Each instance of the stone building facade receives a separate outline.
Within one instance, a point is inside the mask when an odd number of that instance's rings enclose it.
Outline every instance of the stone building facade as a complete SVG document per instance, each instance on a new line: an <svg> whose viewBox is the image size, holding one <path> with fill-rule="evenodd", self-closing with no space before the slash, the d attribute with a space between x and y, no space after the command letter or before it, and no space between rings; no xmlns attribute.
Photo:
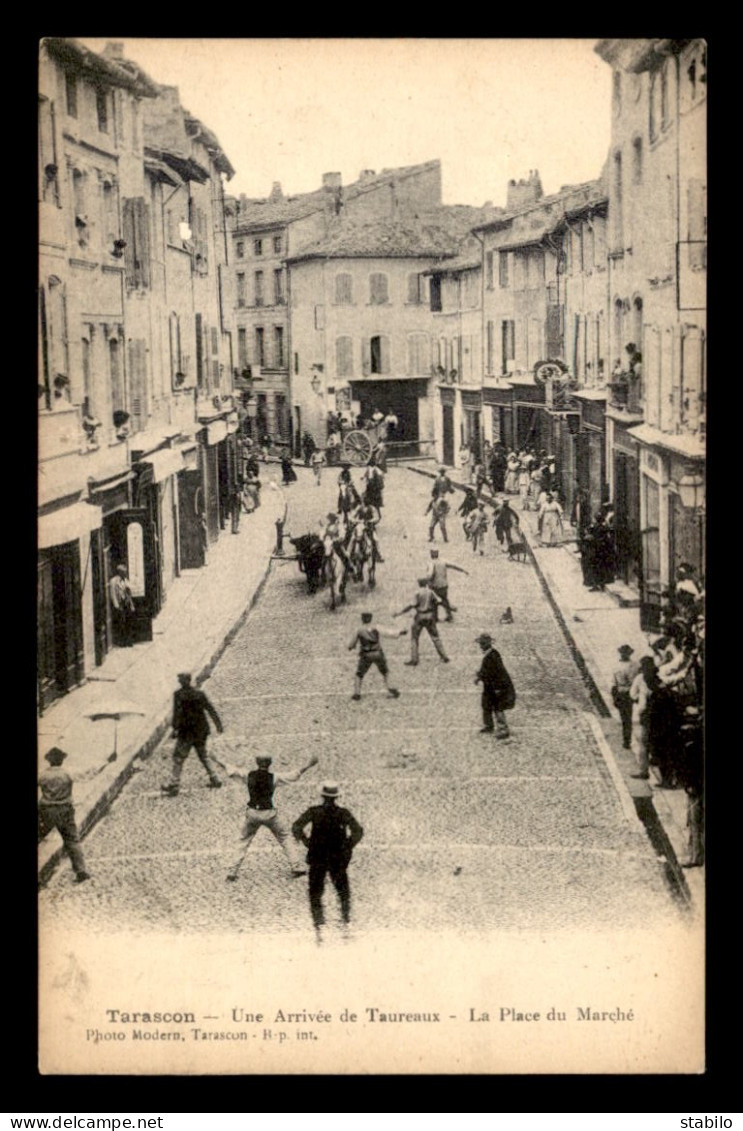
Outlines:
<svg viewBox="0 0 743 1131"><path fill-rule="evenodd" d="M214 136L179 106L177 92L158 86L113 43L98 55L73 39L46 38L40 48L39 113L39 361L38 686L40 710L88 676L115 644L108 585L119 563L127 566L136 606L133 639L147 639L171 583L184 566L204 563L203 513L206 490L207 432L216 417L227 437L232 406L230 331L220 284L227 281L227 251L222 210L222 176L233 173ZM172 239L167 204L177 194L186 195L185 227ZM201 562L183 558L190 519ZM199 481L185 504L181 487L192 468ZM170 330L176 322L182 328L177 364ZM205 321L200 366L197 349L199 313ZM167 139L158 127L164 118L168 123Z"/></svg>

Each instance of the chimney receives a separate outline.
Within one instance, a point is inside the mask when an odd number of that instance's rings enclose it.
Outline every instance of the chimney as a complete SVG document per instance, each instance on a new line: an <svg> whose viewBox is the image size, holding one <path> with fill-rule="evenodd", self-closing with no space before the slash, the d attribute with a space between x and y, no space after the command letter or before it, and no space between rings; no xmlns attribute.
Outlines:
<svg viewBox="0 0 743 1131"><path fill-rule="evenodd" d="M324 189L333 190L341 188L342 182L342 177L340 172L327 172L322 175L322 186Z"/></svg>
<svg viewBox="0 0 743 1131"><path fill-rule="evenodd" d="M507 211L516 210L535 203L543 197L543 190L538 170L530 170L528 180L509 180L507 188Z"/></svg>
<svg viewBox="0 0 743 1131"><path fill-rule="evenodd" d="M359 181L365 181L376 176L375 170L371 169L365 169L360 171L359 177Z"/></svg>
<svg viewBox="0 0 743 1131"><path fill-rule="evenodd" d="M102 54L106 58L112 60L122 60L124 57L124 47L122 42L108 42L105 47Z"/></svg>
<svg viewBox="0 0 743 1131"><path fill-rule="evenodd" d="M269 198L269 202L275 203L283 200L284 198L281 183L279 182L273 182L271 192Z"/></svg>

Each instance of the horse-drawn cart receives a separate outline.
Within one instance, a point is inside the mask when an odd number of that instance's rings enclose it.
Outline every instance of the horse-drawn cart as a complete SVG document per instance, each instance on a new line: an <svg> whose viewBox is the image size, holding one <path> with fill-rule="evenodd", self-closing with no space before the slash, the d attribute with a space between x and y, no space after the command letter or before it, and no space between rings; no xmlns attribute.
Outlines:
<svg viewBox="0 0 743 1131"><path fill-rule="evenodd" d="M341 456L342 460L358 467L367 466L371 461L374 448L379 442L383 424L367 426L363 429L354 429L346 433L343 437L341 449Z"/></svg>

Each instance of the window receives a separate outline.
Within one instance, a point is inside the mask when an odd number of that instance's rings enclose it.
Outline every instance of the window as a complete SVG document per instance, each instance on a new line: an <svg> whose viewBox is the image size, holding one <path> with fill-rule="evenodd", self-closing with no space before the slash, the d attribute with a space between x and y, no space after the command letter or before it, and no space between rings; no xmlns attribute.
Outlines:
<svg viewBox="0 0 743 1131"><path fill-rule="evenodd" d="M237 285L237 306L240 308L246 306L246 277L244 273L240 272L236 275Z"/></svg>
<svg viewBox="0 0 743 1131"><path fill-rule="evenodd" d="M486 373L491 376L494 372L494 325L493 321L488 321L486 329Z"/></svg>
<svg viewBox="0 0 743 1131"><path fill-rule="evenodd" d="M245 254L245 245L244 241L237 241L236 246L236 258L240 259L244 258Z"/></svg>
<svg viewBox="0 0 743 1131"><path fill-rule="evenodd" d="M284 328L281 326L274 326L274 367L283 369L285 365L284 348Z"/></svg>
<svg viewBox="0 0 743 1131"><path fill-rule="evenodd" d="M59 189L58 168L56 154L54 107L53 103L47 98L39 98L38 140L39 144L40 199L48 203L59 204Z"/></svg>
<svg viewBox="0 0 743 1131"><path fill-rule="evenodd" d="M660 72L660 106L661 128L666 129L670 123L669 114L669 71L668 64L664 63Z"/></svg>
<svg viewBox="0 0 743 1131"><path fill-rule="evenodd" d="M119 234L118 213L114 184L107 180L102 183L103 240L104 239L104 249L110 252L114 250L114 243L118 238Z"/></svg>
<svg viewBox="0 0 743 1131"><path fill-rule="evenodd" d="M254 242L254 254L257 256L261 256L263 252L263 243L262 239L255 239Z"/></svg>
<svg viewBox="0 0 743 1131"><path fill-rule="evenodd" d="M77 90L77 78L68 71L65 76L65 87L66 107L67 113L70 117L77 118L78 113Z"/></svg>
<svg viewBox="0 0 743 1131"><path fill-rule="evenodd" d="M264 275L263 271L256 271L254 277L254 301L256 306L262 306L264 302L264 291L263 287L264 279Z"/></svg>
<svg viewBox="0 0 743 1131"><path fill-rule="evenodd" d="M181 346L180 323L179 317L174 311L169 318L169 340L170 354L171 376L173 383L176 388L183 382L183 361L181 351Z"/></svg>
<svg viewBox="0 0 743 1131"><path fill-rule="evenodd" d="M265 350L264 327L255 327L255 356L256 364L262 367L265 367Z"/></svg>
<svg viewBox="0 0 743 1131"><path fill-rule="evenodd" d="M619 114L621 110L622 92L622 75L621 71L617 70L613 72L613 107L615 114Z"/></svg>
<svg viewBox="0 0 743 1131"><path fill-rule="evenodd" d="M212 327L210 332L211 336L211 352L213 356L218 356L219 352L219 339L217 327Z"/></svg>
<svg viewBox="0 0 743 1131"><path fill-rule="evenodd" d="M238 328L238 369L241 374L248 364L247 351L247 332L245 328Z"/></svg>
<svg viewBox="0 0 743 1131"><path fill-rule="evenodd" d="M95 93L96 111L98 127L99 132L108 133L109 124L108 111L108 102L107 93L103 90L97 89Z"/></svg>
<svg viewBox="0 0 743 1131"><path fill-rule="evenodd" d="M353 291L352 286L353 282L351 274L343 273L335 275L335 303L339 305L345 305L352 304L353 300Z"/></svg>
<svg viewBox="0 0 743 1131"><path fill-rule="evenodd" d="M544 257L542 252L538 251L527 253L526 260L526 281L527 289L538 289L544 284ZM581 270L583 269L583 229L581 225L578 230L576 237L579 243L579 259Z"/></svg>
<svg viewBox="0 0 743 1131"><path fill-rule="evenodd" d="M478 273L474 271L467 271L464 276L464 290L463 303L466 308L472 309L478 305L480 297L480 291Z"/></svg>
<svg viewBox="0 0 743 1131"><path fill-rule="evenodd" d="M370 284L370 304L385 304L389 301L388 296L388 278L386 274L380 273L372 273L369 280Z"/></svg>
<svg viewBox="0 0 743 1131"><path fill-rule="evenodd" d="M419 273L412 273L407 275L407 302L413 304L422 304L425 300L425 281L424 276Z"/></svg>
<svg viewBox="0 0 743 1131"><path fill-rule="evenodd" d="M120 351L120 344L117 337L111 337L108 342L109 350L109 368L112 412L126 411L126 402Z"/></svg>
<svg viewBox="0 0 743 1131"><path fill-rule="evenodd" d="M642 183L643 173L643 160L642 137L634 137L632 144L632 178L633 184L638 185Z"/></svg>
<svg viewBox="0 0 743 1131"><path fill-rule="evenodd" d="M273 239L273 248L274 254L282 254L282 236L274 236Z"/></svg>
<svg viewBox="0 0 743 1131"><path fill-rule="evenodd" d="M96 418L94 392L92 384L91 359L91 341L86 337L81 340L82 375L83 377L83 392L84 402L87 407L87 415Z"/></svg>
<svg viewBox="0 0 743 1131"><path fill-rule="evenodd" d="M379 334L364 340L364 348L363 367L364 373L389 373L390 369L389 356L389 338Z"/></svg>
<svg viewBox="0 0 743 1131"><path fill-rule="evenodd" d="M687 196L689 255L689 266L694 270L701 270L706 268L707 210L707 186L701 178L691 177L687 186Z"/></svg>
<svg viewBox="0 0 743 1131"><path fill-rule="evenodd" d="M441 275L432 275L430 283L430 310L433 312L442 312L441 284Z"/></svg>
<svg viewBox="0 0 743 1131"><path fill-rule="evenodd" d="M72 189L75 231L80 247L87 247L89 240L89 230L86 206L86 178L84 173L77 169L72 169Z"/></svg>
<svg viewBox="0 0 743 1131"><path fill-rule="evenodd" d="M284 292L283 271L280 267L279 269L274 270L273 276L274 282L274 300L276 305L283 305L285 300L284 297Z"/></svg>
<svg viewBox="0 0 743 1131"><path fill-rule="evenodd" d="M425 333L414 333L407 336L407 371L409 376L429 375L431 362L431 348L429 335Z"/></svg>
<svg viewBox="0 0 743 1131"><path fill-rule="evenodd" d="M504 320L502 323L502 373L506 375L513 366L512 364L515 358L515 324L513 320Z"/></svg>
<svg viewBox="0 0 743 1131"><path fill-rule="evenodd" d="M499 251L499 286L506 289L509 285L509 259L508 252L504 251Z"/></svg>
<svg viewBox="0 0 743 1131"><path fill-rule="evenodd" d="M486 267L486 285L487 289L493 289L494 283L494 253L490 251L486 253L485 261Z"/></svg>
<svg viewBox="0 0 743 1131"><path fill-rule="evenodd" d="M150 279L149 210L143 197L125 198L123 204L124 236L126 243L124 250L125 274L127 285L131 287L149 287Z"/></svg>
<svg viewBox="0 0 743 1131"><path fill-rule="evenodd" d="M198 387L203 388L205 384L204 349L204 331L203 318L200 313L195 313L195 320L196 360L196 378Z"/></svg>
<svg viewBox="0 0 743 1131"><path fill-rule="evenodd" d="M336 338L336 377L353 377L353 339L349 336L344 336Z"/></svg>
<svg viewBox="0 0 743 1131"><path fill-rule="evenodd" d="M613 216L613 248L617 251L623 250L624 246L623 219L623 187L622 154L618 149L614 154L613 161L613 175L611 209Z"/></svg>

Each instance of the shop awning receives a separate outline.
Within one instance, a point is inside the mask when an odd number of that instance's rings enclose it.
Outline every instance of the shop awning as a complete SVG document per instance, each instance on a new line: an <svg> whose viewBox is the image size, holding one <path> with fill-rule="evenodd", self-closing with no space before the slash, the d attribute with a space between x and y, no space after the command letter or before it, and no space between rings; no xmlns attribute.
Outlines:
<svg viewBox="0 0 743 1131"><path fill-rule="evenodd" d="M180 450L164 449L152 453L142 462L151 466L153 470L153 482L161 482L184 469L183 457Z"/></svg>
<svg viewBox="0 0 743 1131"><path fill-rule="evenodd" d="M103 513L101 508L84 502L78 502L38 518L38 549L45 549L71 542L88 535L94 530L101 528Z"/></svg>
<svg viewBox="0 0 743 1131"><path fill-rule="evenodd" d="M685 458L703 460L706 456L706 446L700 439L698 434L679 435L665 433L654 427L644 424L627 429L627 435L646 446L664 449Z"/></svg>
<svg viewBox="0 0 743 1131"><path fill-rule="evenodd" d="M206 425L207 442L207 446L212 446L226 439L228 431L226 421L222 419L210 423Z"/></svg>

